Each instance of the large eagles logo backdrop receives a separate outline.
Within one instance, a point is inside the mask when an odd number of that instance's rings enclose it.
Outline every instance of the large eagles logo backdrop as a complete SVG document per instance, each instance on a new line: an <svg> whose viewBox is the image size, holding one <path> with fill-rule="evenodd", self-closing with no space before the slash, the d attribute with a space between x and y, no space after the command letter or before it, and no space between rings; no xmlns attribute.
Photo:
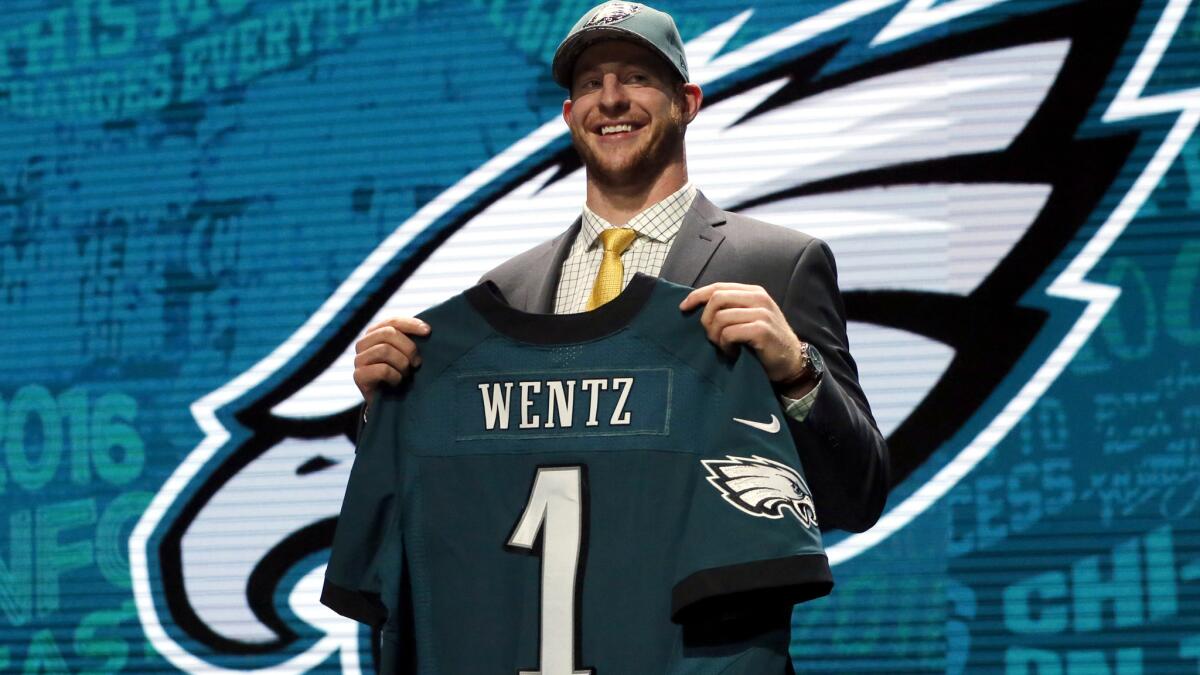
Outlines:
<svg viewBox="0 0 1200 675"><path fill-rule="evenodd" d="M0 494L9 516L0 529L0 670L371 671L370 633L317 603L325 563L352 458L360 399L350 379L354 339L374 320L415 313L472 285L484 271L568 227L582 204L583 172L557 113L563 94L550 80L548 62L559 38L591 3L217 0L29 2L4 18L7 57L0 57L8 174L0 178L0 301L4 301ZM1187 0L1142 3L1089 0L859 0L770 3L671 3L706 103L687 135L690 178L715 204L826 239L835 253L862 384L892 451L893 491L883 520L865 534L826 533L838 589L795 613L792 654L805 672L1164 672L1200 664L1200 412L1197 214L1200 209L1198 10Z"/></svg>

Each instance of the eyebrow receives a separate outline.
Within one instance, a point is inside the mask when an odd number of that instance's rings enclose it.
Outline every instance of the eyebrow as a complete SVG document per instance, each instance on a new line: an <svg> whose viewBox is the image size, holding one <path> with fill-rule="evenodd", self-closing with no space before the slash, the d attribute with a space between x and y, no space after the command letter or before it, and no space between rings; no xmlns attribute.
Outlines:
<svg viewBox="0 0 1200 675"><path fill-rule="evenodd" d="M630 63L626 62L621 64L616 70L624 71L625 70L634 70L645 73L654 74L659 74L655 67L648 64ZM593 74L600 71L600 64L584 67L577 67L576 70L578 74L577 77Z"/></svg>

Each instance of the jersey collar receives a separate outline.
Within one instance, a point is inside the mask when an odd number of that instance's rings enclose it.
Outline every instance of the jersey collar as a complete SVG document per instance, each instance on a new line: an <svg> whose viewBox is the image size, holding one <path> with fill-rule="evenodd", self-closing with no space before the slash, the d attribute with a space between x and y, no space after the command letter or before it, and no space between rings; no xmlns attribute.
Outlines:
<svg viewBox="0 0 1200 675"><path fill-rule="evenodd" d="M592 311L572 314L538 314L521 311L509 305L497 286L489 281L476 285L463 293L470 304L497 332L522 342L547 345L575 343L595 340L617 332L629 325L644 307L657 286L657 278L638 273L631 280L622 293L611 301Z"/></svg>

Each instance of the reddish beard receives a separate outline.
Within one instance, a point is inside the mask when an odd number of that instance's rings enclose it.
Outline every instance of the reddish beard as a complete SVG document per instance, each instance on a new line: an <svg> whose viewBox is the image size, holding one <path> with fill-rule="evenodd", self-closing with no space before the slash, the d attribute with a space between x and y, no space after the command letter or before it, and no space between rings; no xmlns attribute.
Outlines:
<svg viewBox="0 0 1200 675"><path fill-rule="evenodd" d="M589 180L599 185L610 188L624 188L632 185L649 184L670 164L682 155L686 125L683 121L682 112L678 105L672 105L669 117L660 124L652 124L643 128L650 138L629 153L618 159L597 152L591 145L581 138L582 134L572 129L572 142L586 168Z"/></svg>

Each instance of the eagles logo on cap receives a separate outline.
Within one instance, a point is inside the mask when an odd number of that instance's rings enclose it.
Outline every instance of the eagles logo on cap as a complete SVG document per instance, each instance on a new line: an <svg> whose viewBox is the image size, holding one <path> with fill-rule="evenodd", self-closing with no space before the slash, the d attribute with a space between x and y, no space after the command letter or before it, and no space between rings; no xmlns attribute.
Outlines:
<svg viewBox="0 0 1200 675"><path fill-rule="evenodd" d="M639 44L663 59L679 76L684 83L689 81L687 62L681 37L673 20L669 15L648 5L618 0L610 0L592 8L580 18L557 48L551 66L553 79L569 91L574 64L584 50L591 45L604 40L622 40Z"/></svg>
<svg viewBox="0 0 1200 675"><path fill-rule="evenodd" d="M641 10L642 6L635 3L615 2L611 2L602 6L599 11L582 26L582 28L589 28L597 26L606 26L618 23L632 16Z"/></svg>

